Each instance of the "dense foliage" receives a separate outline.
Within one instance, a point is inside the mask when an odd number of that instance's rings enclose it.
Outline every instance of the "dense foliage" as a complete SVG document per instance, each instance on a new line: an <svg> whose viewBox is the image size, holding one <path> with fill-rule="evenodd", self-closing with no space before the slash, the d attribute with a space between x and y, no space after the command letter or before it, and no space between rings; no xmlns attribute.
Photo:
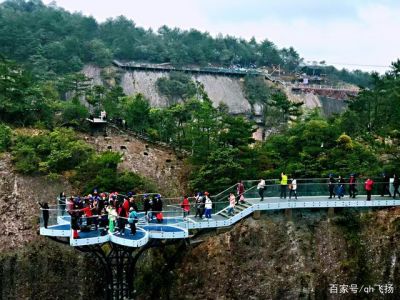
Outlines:
<svg viewBox="0 0 400 300"><path fill-rule="evenodd" d="M39 121L46 122L52 117L51 98L45 87L41 87L32 80L30 73L26 71L14 63L5 60L0 58L0 121L5 122L12 122L23 126L33 124Z"/></svg>
<svg viewBox="0 0 400 300"><path fill-rule="evenodd" d="M99 23L92 17L87 17L77 13L72 14L53 4L46 6L39 0L8 0L0 5L0 52L8 58L25 64L31 68L35 74L49 78L55 74L62 74L80 71L85 63L93 63L102 66L109 65L112 59L143 61L158 63L171 63L175 65L188 65L238 67L258 67L278 65L289 71L294 71L302 60L296 50L291 47L280 49L272 42L267 39L258 42L253 38L248 41L240 38L219 35L215 38L206 32L201 32L195 29L185 30L163 26L156 32L139 27L132 21L122 16ZM333 76L352 83L358 83L361 74L368 75L360 71L355 72L339 71L331 67L326 71Z"/></svg>
<svg viewBox="0 0 400 300"><path fill-rule="evenodd" d="M378 160L376 156L368 146L355 141L349 136L343 133L340 128L336 123L327 121L315 115L308 117L304 122L297 123L289 128L285 133L272 136L259 150L263 158L267 165L265 166L268 171L265 174L269 177L277 177L281 170L296 176L313 178L324 177L331 173L348 176L352 173L363 174L378 174L379 168Z"/></svg>
<svg viewBox="0 0 400 300"><path fill-rule="evenodd" d="M12 148L16 169L23 173L33 173L38 172L46 174L51 173L57 173L73 169L81 163L89 158L93 151L87 144L77 139L75 133L69 129L58 129L49 133L45 131L36 133L31 136L23 134L17 136L16 140Z"/></svg>
<svg viewBox="0 0 400 300"><path fill-rule="evenodd" d="M12 132L10 128L10 127L0 123L0 152L7 150L11 143L11 140Z"/></svg>
<svg viewBox="0 0 400 300"><path fill-rule="evenodd" d="M166 96L169 101L170 106L178 101L177 100L183 99L187 99L195 96L197 91L196 85L187 74L182 73L178 72L171 72L168 77L162 77L157 80L156 84L159 91L162 95Z"/></svg>
<svg viewBox="0 0 400 300"><path fill-rule="evenodd" d="M317 177L332 173L345 175L352 173L375 175L383 170L393 171L399 167L400 139L399 125L400 115L400 61L394 63L391 71L382 76L374 74L372 85L349 102L349 110L331 120L325 120L315 113L302 116L301 103L291 103L283 91L267 86L262 78L249 76L244 79L245 93L252 105L261 104L270 135L265 143L255 143L251 136L255 125L243 117L229 115L226 106L213 107L202 85L184 74L173 73L157 82L159 91L171 100L171 107L153 109L143 95L126 96L119 86L93 86L84 75L77 73L59 76L53 74L79 70L85 62L106 63L111 57L162 62L167 61L179 64L252 64L267 65L284 62L289 70L295 68L299 58L293 49L279 50L271 42L265 41L259 44L254 39L248 42L230 37L212 37L194 30L184 31L163 27L156 33L136 27L134 23L122 17L99 24L91 18L69 13L57 7L43 5L40 1L5 1L0 6L0 51L30 67L33 73L20 65L2 58L0 66L0 151L11 149L17 170L24 173L58 174L67 172L72 182L84 189L98 186L107 189L124 189L133 184L139 188L155 188L133 173L119 173L116 168L121 157L114 153L95 154L88 145L79 140L70 129L59 129L67 126L82 130L85 117L106 110L109 120L125 120L124 127L187 152L192 166L189 185L194 189L207 189L213 192L244 178L276 177L282 170L300 177ZM43 130L32 136L18 134L13 138L9 126L32 126ZM363 74L358 74L360 81L364 80Z"/></svg>
<svg viewBox="0 0 400 300"><path fill-rule="evenodd" d="M45 131L37 131L33 133L30 131L17 133L16 137L11 149L16 170L25 174L41 174L53 176L57 176L58 174L65 173L72 183L77 187L86 192L92 191L94 187L104 190L113 190L125 192L129 190L137 191L144 191L155 190L154 185L143 178L131 172L121 172L117 171L117 167L121 159L121 154L113 152L105 152L98 154L87 144L78 138L76 134L72 129L58 128L51 132Z"/></svg>
<svg viewBox="0 0 400 300"><path fill-rule="evenodd" d="M301 115L301 110L302 102L296 103L290 101L284 92L276 88L269 87L263 78L259 76L246 76L244 82L244 90L246 97L252 105L254 107L257 103L264 109L262 113L266 122L266 127L271 127L278 128L282 125L286 125L288 120L294 120Z"/></svg>
<svg viewBox="0 0 400 300"><path fill-rule="evenodd" d="M398 129L399 112L396 108L399 100L398 84L399 64L395 63L391 72L380 77L374 76L374 89L364 91L350 103L349 109L342 115L330 121L323 119L316 114L301 117L300 104L291 104L283 92L263 85L255 78L245 78L246 92L253 97L255 103L266 104L265 116L268 128L278 129L278 133L271 135L265 143L252 144L253 124L244 118L230 115L224 105L214 108L201 85L191 81L185 81L189 85L193 84L196 88L196 96L191 98L183 93L183 101L166 108L151 108L148 101L142 95L126 96L119 87L89 86L84 76L78 75L67 76L56 85L50 81L39 82L14 63L2 60L0 82L3 93L0 97L1 120L12 125L34 125L41 128L46 127L50 129L59 125L67 125L82 129L82 120L88 116L88 110L79 99L86 99L92 111L106 110L110 119L125 119L125 126L129 129L188 152L193 169L190 179L190 186L194 189L207 189L213 192L231 184L242 178L276 177L281 170L302 177L317 177L332 173L345 175L351 173L376 175L384 169L390 171L398 167L400 140ZM155 188L131 173L117 173L115 165L103 163L107 157L97 157L87 145L75 139L72 131L57 129L50 133L27 137L15 137L12 148L17 171L25 173L59 174L68 170L77 175L69 178L83 189L95 186L119 189L123 189L131 183L139 187ZM7 149L12 143L9 127L1 125L1 149ZM58 91L66 86L71 86L72 97L68 100L61 100ZM92 179L85 183L86 177Z"/></svg>

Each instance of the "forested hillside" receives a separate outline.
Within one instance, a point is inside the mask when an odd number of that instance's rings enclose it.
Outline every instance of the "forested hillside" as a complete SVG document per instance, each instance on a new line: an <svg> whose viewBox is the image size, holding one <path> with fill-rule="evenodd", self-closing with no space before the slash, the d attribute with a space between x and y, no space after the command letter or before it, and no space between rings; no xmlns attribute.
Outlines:
<svg viewBox="0 0 400 300"><path fill-rule="evenodd" d="M92 63L102 66L110 64L112 59L143 61L157 63L171 63L175 65L198 65L203 66L212 65L216 66L267 67L279 65L285 70L289 72L296 70L302 60L300 54L292 47L279 49L273 42L267 39L258 42L254 39L248 40L231 36L220 36L214 37L206 32L201 32L195 29L185 30L164 26L155 31L136 26L134 22L122 16L99 23L92 17L84 16L78 13L70 13L54 5L45 6L40 0L27 1L23 0L10 0L0 4L0 53L7 58L23 63L31 69L33 73L48 78L55 74L62 74L80 71L84 64ZM325 72L333 78L364 86L368 83L368 74L360 71L352 72L345 70L340 71L332 67L327 66Z"/></svg>
<svg viewBox="0 0 400 300"><path fill-rule="evenodd" d="M399 129L399 63L394 63L391 71L382 76L374 75L373 89L362 91L359 96L351 100L349 109L343 115L324 120L317 112L304 112L278 89L269 89L260 81L250 78L244 79L244 90L249 101L265 104L266 124L273 133L266 143L255 143L251 137L254 123L239 116L231 116L223 104L218 107L213 106L203 88L181 74L176 74L157 82L158 89L171 100L171 106L166 108L152 108L144 95L126 96L120 87L114 85L98 86L90 85L85 77L80 73L60 74L80 70L84 63L107 64L111 58L138 59L163 62L229 65L233 63L271 65L288 56L298 63L300 58L293 50L277 49L272 43L265 41L260 44L229 37L212 37L194 30L184 31L163 27L157 33L136 27L133 22L122 17L99 24L92 18L67 12L60 8L44 5L39 1L6 1L0 5L0 50L3 57L15 59L18 63L3 58L0 63L0 121L5 124L1 126L0 149L12 152L18 170L25 173L36 172L52 175L79 169L104 159L104 165L96 164L96 170L103 172L117 167L119 156L98 159L93 154L72 160L74 151L84 151L85 146L76 140L73 132L57 129L61 127L71 127L83 132L88 129L84 120L90 114L106 110L110 119L124 118L127 128L154 140L165 142L174 148L187 151L192 169L190 185L194 190L207 188L211 191L231 184L242 178L274 177L283 170L302 177L354 172L375 175L384 170L393 170L398 166ZM21 138L9 128L28 125L49 131L32 139ZM119 174L104 185L122 189L120 181L126 179L124 174ZM66 140L74 150L69 152L59 146L59 140ZM185 102L175 104L175 97L181 97ZM81 104L83 98L87 102L88 108ZM63 98L66 92L70 93L69 99ZM127 174L130 180L140 180ZM200 48L202 55L194 53ZM287 64L288 70L296 66ZM187 52L177 55L184 48Z"/></svg>

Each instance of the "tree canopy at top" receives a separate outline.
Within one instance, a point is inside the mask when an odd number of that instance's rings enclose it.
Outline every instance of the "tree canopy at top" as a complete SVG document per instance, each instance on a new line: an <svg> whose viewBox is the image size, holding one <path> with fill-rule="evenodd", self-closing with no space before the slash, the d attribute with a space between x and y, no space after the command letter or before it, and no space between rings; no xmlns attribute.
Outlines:
<svg viewBox="0 0 400 300"><path fill-rule="evenodd" d="M61 74L80 71L85 63L92 63L102 66L109 65L112 59L143 61L158 63L168 62L177 65L196 65L205 66L210 64L218 66L239 66L243 67L280 65L284 69L294 71L301 61L301 57L293 47L280 49L271 41L267 39L258 42L253 38L248 41L244 39L231 36L222 36L212 37L208 32L201 32L195 29L185 30L163 26L156 32L139 27L132 21L122 16L99 23L92 17L88 17L78 13L70 13L59 7L52 5L46 6L39 0L9 0L0 4L0 52L8 58L29 66L35 74L51 76L55 73ZM349 82L358 84L363 74L343 70L335 75Z"/></svg>

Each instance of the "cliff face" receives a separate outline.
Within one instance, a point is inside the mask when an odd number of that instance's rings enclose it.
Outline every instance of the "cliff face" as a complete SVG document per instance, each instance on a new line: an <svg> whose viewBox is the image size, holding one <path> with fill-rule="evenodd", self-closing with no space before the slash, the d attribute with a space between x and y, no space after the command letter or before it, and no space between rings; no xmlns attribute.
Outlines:
<svg viewBox="0 0 400 300"><path fill-rule="evenodd" d="M111 68L101 69L94 66L86 65L82 72L90 78L92 83L97 85L106 83L112 85L119 83L127 95L133 95L139 93L143 94L150 102L151 106L156 107L165 107L169 106L168 99L159 93L156 84L157 79L169 76L167 72L139 71L128 71ZM230 112L234 114L246 114L251 115L252 108L244 93L242 79L228 76L200 75L193 75L192 79L199 82L204 85L205 90L216 108L220 103L225 103L228 107ZM289 88L284 88L284 90L290 100L294 102L303 102L306 109L320 108L324 114L329 116L335 113L340 113L346 106L345 102L332 99L324 98L311 94L293 94ZM252 111L257 112L257 106ZM120 79L116 80L117 76Z"/></svg>
<svg viewBox="0 0 400 300"><path fill-rule="evenodd" d="M0 250L14 249L27 244L37 237L39 213L39 206L36 202L47 202L51 205L56 203L56 197L63 191L70 194L72 189L68 183L64 181L49 180L41 176L25 176L15 173L12 166L10 154L0 154L0 246Z"/></svg>
<svg viewBox="0 0 400 300"><path fill-rule="evenodd" d="M400 220L399 209L388 209L365 211L346 209L338 213L331 219L327 218L324 211L295 210L291 221L286 221L282 213L267 214L260 220L247 219L236 225L227 233L205 239L204 243L188 251L175 271L176 279L171 291L172 298L179 299L341 299L358 298L384 299L376 285L393 284L395 293L384 295L386 299L400 299L400 290L396 289L400 281L400 276L398 260L400 252L398 228ZM376 289L371 295L361 292L357 296L350 291L346 293L331 293L329 284L348 285L355 284L359 288L370 285Z"/></svg>
<svg viewBox="0 0 400 300"><path fill-rule="evenodd" d="M227 105L231 113L237 114L240 113L250 113L251 107L244 95L241 84L240 79L223 76L199 75L197 76L191 76L193 80L202 83L206 92L216 108L222 101ZM146 98L150 100L151 105L155 107L164 107L168 106L168 102L167 98L159 94L156 84L157 79L168 76L168 73L139 71L135 71L131 72L124 72L122 76L121 84L126 94L131 95L139 93L143 94Z"/></svg>
<svg viewBox="0 0 400 300"><path fill-rule="evenodd" d="M186 170L182 155L177 155L170 149L147 143L141 140L125 134L113 134L105 138L101 136L95 137L85 136L86 142L93 145L97 152L106 151L110 150L118 152L123 155L123 160L119 166L120 170L126 170L134 172L152 180L156 185L162 195L170 197L182 195L186 187L188 170Z"/></svg>

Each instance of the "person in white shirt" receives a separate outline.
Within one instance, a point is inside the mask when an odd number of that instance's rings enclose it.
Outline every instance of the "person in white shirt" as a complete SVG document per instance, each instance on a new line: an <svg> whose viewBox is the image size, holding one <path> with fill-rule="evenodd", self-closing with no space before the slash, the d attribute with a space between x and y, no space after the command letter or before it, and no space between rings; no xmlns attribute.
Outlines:
<svg viewBox="0 0 400 300"><path fill-rule="evenodd" d="M210 193L206 192L204 193L206 198L205 203L205 216L207 219L211 219L212 206L212 202L210 198L209 199L209 194Z"/></svg>
<svg viewBox="0 0 400 300"><path fill-rule="evenodd" d="M294 195L296 200L297 200L297 180L293 178L292 177L291 182L289 185L289 199L291 199L292 194Z"/></svg>
<svg viewBox="0 0 400 300"><path fill-rule="evenodd" d="M229 216L230 216L234 214L234 210L236 202L236 198L235 196L231 191L229 198L229 206L227 212Z"/></svg>
<svg viewBox="0 0 400 300"><path fill-rule="evenodd" d="M258 192L260 196L260 201L263 201L264 199L265 182L265 180L264 179L260 179L260 181L257 186Z"/></svg>

